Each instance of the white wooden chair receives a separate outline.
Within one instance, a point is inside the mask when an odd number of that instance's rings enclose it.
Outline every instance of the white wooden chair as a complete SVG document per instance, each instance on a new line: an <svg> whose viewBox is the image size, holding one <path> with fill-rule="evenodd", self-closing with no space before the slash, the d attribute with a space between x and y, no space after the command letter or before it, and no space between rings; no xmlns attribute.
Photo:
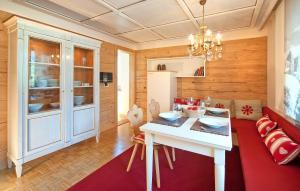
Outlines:
<svg viewBox="0 0 300 191"><path fill-rule="evenodd" d="M146 123L143 120L143 112L141 108L138 108L135 104L129 112L128 110L127 116L131 126L133 128L134 132L134 136L132 137L132 141L135 143L134 148L127 167L127 172L129 172L131 168L134 159L139 145L141 144L142 146L141 160L143 160L144 159L145 147L144 133L140 131L139 127ZM154 151L155 169L156 173L157 187L160 188L160 174L159 167L158 148L163 147L166 156L170 169L173 169L173 166L170 157L169 153L166 146L163 146L159 144L154 144Z"/></svg>
<svg viewBox="0 0 300 191"><path fill-rule="evenodd" d="M149 105L149 110L151 114L153 120L154 119L155 119L159 117L160 111L160 107L159 102L157 102L153 99L151 99L151 101ZM172 157L174 163L176 159L175 152L175 148L172 147Z"/></svg>

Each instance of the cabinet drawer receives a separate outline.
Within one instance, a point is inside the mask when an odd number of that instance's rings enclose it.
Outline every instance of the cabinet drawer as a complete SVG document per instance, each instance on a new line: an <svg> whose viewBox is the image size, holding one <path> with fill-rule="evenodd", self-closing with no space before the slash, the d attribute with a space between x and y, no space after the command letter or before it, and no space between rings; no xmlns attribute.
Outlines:
<svg viewBox="0 0 300 191"><path fill-rule="evenodd" d="M56 114L58 115L54 115L37 118L29 119L28 122L28 152L43 147L49 146L61 140L62 139L61 122L61 114Z"/></svg>
<svg viewBox="0 0 300 191"><path fill-rule="evenodd" d="M76 136L84 133L95 129L94 124L94 108L89 108L87 109L86 109L74 111L74 122L73 120L74 127L73 132L73 136Z"/></svg>

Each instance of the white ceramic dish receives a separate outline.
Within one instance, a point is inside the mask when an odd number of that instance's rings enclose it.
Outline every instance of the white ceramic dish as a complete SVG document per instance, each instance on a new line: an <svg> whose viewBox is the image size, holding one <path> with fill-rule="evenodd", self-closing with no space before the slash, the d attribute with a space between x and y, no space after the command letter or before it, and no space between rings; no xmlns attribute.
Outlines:
<svg viewBox="0 0 300 191"><path fill-rule="evenodd" d="M81 81L73 81L73 86L81 86L82 85Z"/></svg>
<svg viewBox="0 0 300 191"><path fill-rule="evenodd" d="M45 104L40 103L37 103L33 104L28 104L28 105L29 112L33 113L31 112L36 112L40 111L40 110L43 106Z"/></svg>
<svg viewBox="0 0 300 191"><path fill-rule="evenodd" d="M35 84L36 87L47 87L48 83L49 82L45 79L39 79L41 80L37 80Z"/></svg>
<svg viewBox="0 0 300 191"><path fill-rule="evenodd" d="M180 115L176 113L172 112L164 112L159 114L160 117L165 119L169 121L173 121L181 117L180 116Z"/></svg>
<svg viewBox="0 0 300 191"><path fill-rule="evenodd" d="M203 117L198 120L205 125L206 125L213 128L219 128L224 127L228 125L228 122L224 120L215 118L207 117Z"/></svg>
<svg viewBox="0 0 300 191"><path fill-rule="evenodd" d="M74 102L75 106L78 106L83 104L85 100L85 97L83 96L74 96Z"/></svg>
<svg viewBox="0 0 300 191"><path fill-rule="evenodd" d="M55 87L59 86L59 80L57 79L48 79L48 86L51 87Z"/></svg>
<svg viewBox="0 0 300 191"><path fill-rule="evenodd" d="M58 102L54 102L49 104L51 108L52 108L56 109L60 107L60 103Z"/></svg>
<svg viewBox="0 0 300 191"><path fill-rule="evenodd" d="M215 114L220 114L225 113L226 110L225 110L221 108L207 108L208 111Z"/></svg>

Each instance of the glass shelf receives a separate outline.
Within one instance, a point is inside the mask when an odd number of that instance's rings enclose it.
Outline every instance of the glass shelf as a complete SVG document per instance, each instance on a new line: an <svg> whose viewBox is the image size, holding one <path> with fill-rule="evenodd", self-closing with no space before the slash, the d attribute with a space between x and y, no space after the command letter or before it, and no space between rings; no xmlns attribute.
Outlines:
<svg viewBox="0 0 300 191"><path fill-rule="evenodd" d="M30 87L29 90L47 90L56 89L60 89L60 87Z"/></svg>
<svg viewBox="0 0 300 191"><path fill-rule="evenodd" d="M93 67L87 66L76 66L75 64L74 68L77 69L89 69L93 70Z"/></svg>
<svg viewBox="0 0 300 191"><path fill-rule="evenodd" d="M30 64L38 65L47 66L51 66L60 67L60 64L53 63L41 62L34 62L36 61L33 62L29 61Z"/></svg>
<svg viewBox="0 0 300 191"><path fill-rule="evenodd" d="M74 86L74 88L93 88L93 86Z"/></svg>

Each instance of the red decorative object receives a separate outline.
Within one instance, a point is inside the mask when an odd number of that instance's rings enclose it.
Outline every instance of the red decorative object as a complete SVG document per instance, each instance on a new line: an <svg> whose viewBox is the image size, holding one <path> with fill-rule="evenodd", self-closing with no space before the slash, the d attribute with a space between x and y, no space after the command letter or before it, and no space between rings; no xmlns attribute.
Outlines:
<svg viewBox="0 0 300 191"><path fill-rule="evenodd" d="M242 111L244 115L251 115L253 113L253 109L252 106L248 105L244 105L246 106L243 106L241 111Z"/></svg>
<svg viewBox="0 0 300 191"><path fill-rule="evenodd" d="M179 104L181 104L186 105L187 103L185 99L181 98L174 98L174 103Z"/></svg>
<svg viewBox="0 0 300 191"><path fill-rule="evenodd" d="M270 120L268 115L266 115L264 116L257 121L256 126L258 129L259 135L260 133L261 137L263 137L267 136L269 132L270 132L277 127L277 122L272 122L274 121Z"/></svg>
<svg viewBox="0 0 300 191"><path fill-rule="evenodd" d="M220 103L217 103L215 106L215 108L225 108L224 104Z"/></svg>
<svg viewBox="0 0 300 191"><path fill-rule="evenodd" d="M264 142L267 147L271 153L274 159L274 161L280 165L283 164L287 164L298 156L300 152L300 146L291 140L282 130L283 129L278 129L273 131L265 138Z"/></svg>
<svg viewBox="0 0 300 191"><path fill-rule="evenodd" d="M194 107L188 107L187 110L197 110L198 107L196 106L192 106Z"/></svg>

